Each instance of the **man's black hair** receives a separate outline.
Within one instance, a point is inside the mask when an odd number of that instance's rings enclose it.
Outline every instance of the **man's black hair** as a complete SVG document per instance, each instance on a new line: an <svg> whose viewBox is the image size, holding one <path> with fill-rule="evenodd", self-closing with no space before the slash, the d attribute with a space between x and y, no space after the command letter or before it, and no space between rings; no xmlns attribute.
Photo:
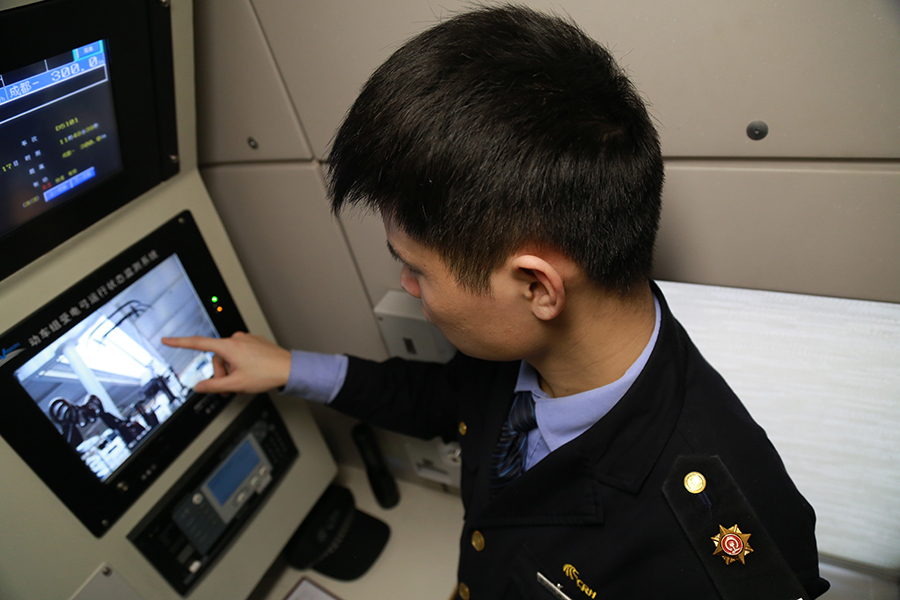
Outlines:
<svg viewBox="0 0 900 600"><path fill-rule="evenodd" d="M363 204L389 218L412 239L437 252L461 284L479 293L489 289L490 274L521 247L544 246L558 250L582 267L590 279L612 291L627 293L634 284L649 277L660 211L663 167L657 134L639 94L608 52L569 21L510 5L462 13L431 28L405 43L370 77L336 135L330 155L329 182L333 211L338 214L345 204Z"/></svg>

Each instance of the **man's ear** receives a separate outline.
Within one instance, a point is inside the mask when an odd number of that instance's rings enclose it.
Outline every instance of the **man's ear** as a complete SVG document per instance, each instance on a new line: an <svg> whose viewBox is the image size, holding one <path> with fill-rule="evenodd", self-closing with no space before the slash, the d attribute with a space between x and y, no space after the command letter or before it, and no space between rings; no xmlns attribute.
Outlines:
<svg viewBox="0 0 900 600"><path fill-rule="evenodd" d="M510 266L518 283L522 286L522 294L530 303L533 314L539 319L546 321L556 318L564 310L566 298L566 291L563 277L559 270L551 263L537 255L527 254L521 254L513 257L510 262Z"/></svg>

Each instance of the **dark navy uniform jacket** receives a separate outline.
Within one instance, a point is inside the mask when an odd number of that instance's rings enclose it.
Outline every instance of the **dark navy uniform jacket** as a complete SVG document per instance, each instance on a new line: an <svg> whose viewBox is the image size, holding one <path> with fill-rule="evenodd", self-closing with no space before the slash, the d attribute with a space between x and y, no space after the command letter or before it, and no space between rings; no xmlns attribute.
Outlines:
<svg viewBox="0 0 900 600"><path fill-rule="evenodd" d="M488 362L459 354L446 366L393 359L380 364L351 357L346 382L332 404L335 409L395 431L424 438L458 439L462 449L463 471L461 485L466 520L460 542L459 597L464 599L558 599L547 587L554 587L572 599L719 598L783 600L818 597L829 585L819 577L813 509L795 488L770 440L716 371L704 360L679 323L673 318L659 289L653 286L663 312L659 337L646 368L615 407L584 434L554 451L493 498L489 486L491 455L512 402L519 363ZM742 531L745 549L727 562L713 537L721 534L720 527ZM684 476L693 471L702 472L708 484L701 493L691 493L684 485Z"/></svg>

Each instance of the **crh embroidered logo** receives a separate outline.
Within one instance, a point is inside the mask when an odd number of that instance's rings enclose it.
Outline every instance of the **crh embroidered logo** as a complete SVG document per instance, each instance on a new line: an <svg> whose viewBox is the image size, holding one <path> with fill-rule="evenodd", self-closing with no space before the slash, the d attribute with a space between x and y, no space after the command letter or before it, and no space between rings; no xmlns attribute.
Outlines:
<svg viewBox="0 0 900 600"><path fill-rule="evenodd" d="M24 350L20 348L20 344L17 343L9 348L3 349L0 353L0 367L13 358L24 351Z"/></svg>
<svg viewBox="0 0 900 600"><path fill-rule="evenodd" d="M572 564L567 564L562 567L565 575L575 582L577 588L583 592L589 597L593 599L596 598L596 592L592 590L580 579L578 570Z"/></svg>

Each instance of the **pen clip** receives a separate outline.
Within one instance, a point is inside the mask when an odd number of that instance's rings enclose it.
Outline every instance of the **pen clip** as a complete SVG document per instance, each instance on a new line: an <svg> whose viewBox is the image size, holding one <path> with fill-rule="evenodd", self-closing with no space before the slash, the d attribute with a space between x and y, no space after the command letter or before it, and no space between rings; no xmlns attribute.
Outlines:
<svg viewBox="0 0 900 600"><path fill-rule="evenodd" d="M572 600L569 596L562 592L562 588L561 584L554 584L541 573L537 571L537 581L554 595L559 600Z"/></svg>

